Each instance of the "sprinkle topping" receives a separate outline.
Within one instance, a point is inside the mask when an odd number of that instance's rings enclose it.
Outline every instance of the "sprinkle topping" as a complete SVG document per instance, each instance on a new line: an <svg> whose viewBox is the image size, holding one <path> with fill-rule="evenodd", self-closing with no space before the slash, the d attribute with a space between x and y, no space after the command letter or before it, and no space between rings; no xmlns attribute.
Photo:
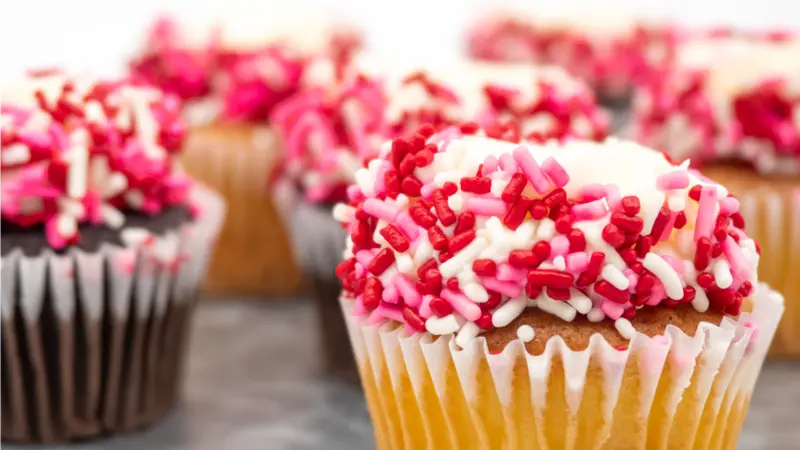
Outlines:
<svg viewBox="0 0 800 450"><path fill-rule="evenodd" d="M342 221L349 231L345 259L336 270L346 293L355 299L357 312L376 324L389 319L404 323L409 333L456 334L457 344L464 345L485 330L507 326L527 308L536 307L569 322L581 315L592 321L613 320L622 335L632 337L631 319L641 307L673 307L684 303L735 315L756 284L757 244L745 235L736 204L724 200L730 197L725 189L637 144L609 139L602 143L578 141L518 144L486 138L483 130L451 128L434 133L427 127L411 137L399 138L384 147L378 158L357 173L358 184L349 190L349 202L341 207L353 212ZM389 190L379 179L391 171L397 172L400 184L411 178L423 186L413 194ZM431 162L401 173L397 161L426 148L435 151ZM683 198L681 210L669 209L668 198ZM505 188L488 190L477 179L485 178ZM458 195L465 207L452 209L450 200ZM706 219L712 224L709 232L696 232ZM521 338L528 340L534 334L520 329ZM694 245L679 246L687 237Z"/></svg>

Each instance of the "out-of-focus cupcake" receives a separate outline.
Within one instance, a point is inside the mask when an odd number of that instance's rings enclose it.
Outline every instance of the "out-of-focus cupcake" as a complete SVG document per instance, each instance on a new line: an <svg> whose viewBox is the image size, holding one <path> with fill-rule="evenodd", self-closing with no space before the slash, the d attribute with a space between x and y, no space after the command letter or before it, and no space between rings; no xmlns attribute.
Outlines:
<svg viewBox="0 0 800 450"><path fill-rule="evenodd" d="M358 379L351 350L346 344L346 332L336 300L342 287L333 271L342 258L345 232L333 217L341 219L340 212L331 205L347 198L346 186L354 181L357 170L378 153L380 142L391 137L405 135L423 125L433 132L466 120L486 125L492 136L518 141L524 137L537 140L562 139L571 136L593 139L605 137L608 120L595 104L589 89L557 68L504 67L467 63L436 68L388 70L372 62L339 71L350 74L333 89L323 88L305 92L279 106L273 119L285 144L285 165L276 182L275 197L284 218L297 258L307 279L313 283L320 314L323 347L329 371L352 380ZM410 180L398 185L398 172L381 173L382 183L402 191L418 192L421 187ZM402 156L402 171L408 171L432 157L430 150Z"/></svg>
<svg viewBox="0 0 800 450"><path fill-rule="evenodd" d="M638 18L629 10L620 5L613 7L606 3L581 2L583 6L567 9L541 4L516 9L500 8L485 15L472 26L467 39L467 51L471 57L482 60L501 62L526 62L538 64L557 64L593 87L603 101L617 103L628 97L637 80L646 75L654 63L662 61L669 52L678 36L677 29L651 19Z"/></svg>
<svg viewBox="0 0 800 450"><path fill-rule="evenodd" d="M4 87L0 118L2 174L0 210L2 214L2 440L18 442L50 442L75 440L123 432L149 425L170 411L179 395L193 307L225 212L222 198L197 184L181 172L178 159L185 130L181 122L178 100L149 87L140 87L126 82L85 80L57 73L41 78L28 78Z"/></svg>
<svg viewBox="0 0 800 450"><path fill-rule="evenodd" d="M727 185L741 206L737 221L752 223L751 235L761 244L764 255L760 267L762 279L781 291L787 298L788 313L775 341L775 354L800 356L800 284L792 273L800 255L800 218L798 206L800 187L800 39L784 33L735 35L718 32L709 36L695 37L678 46L674 61L655 78L640 88L634 107L634 132L638 140L666 152L675 160L689 159L708 177Z"/></svg>
<svg viewBox="0 0 800 450"><path fill-rule="evenodd" d="M269 120L273 107L302 88L304 73L313 57L322 54L338 60L348 58L360 45L360 37L352 28L332 22L291 26L271 27L243 17L219 19L217 23L205 28L193 29L191 25L163 19L155 24L140 55L131 64L133 74L141 79L181 95L185 101L184 113L192 126L184 155L187 171L220 191L229 202L229 216L222 233L206 287L214 293L275 294L295 291L299 286L299 275L291 262L290 251L286 243L272 203L264 194L268 176L279 158L281 150ZM269 248L269 251L253 253L251 248ZM249 262L245 267L237 263L244 260Z"/></svg>
<svg viewBox="0 0 800 450"><path fill-rule="evenodd" d="M377 448L735 448L758 373L783 310L782 297L757 280L758 247L731 216L739 208L722 186L706 180L684 166L673 165L657 151L611 138L602 144L577 140L520 145L461 132L433 133L428 129L383 146L379 157L357 173L346 204L337 205L336 212L348 232L345 258L336 271L344 287L341 301L374 425ZM420 192L399 191L380 181L382 173L397 171L400 184L422 184ZM435 156L404 172L396 161L426 149Z"/></svg>

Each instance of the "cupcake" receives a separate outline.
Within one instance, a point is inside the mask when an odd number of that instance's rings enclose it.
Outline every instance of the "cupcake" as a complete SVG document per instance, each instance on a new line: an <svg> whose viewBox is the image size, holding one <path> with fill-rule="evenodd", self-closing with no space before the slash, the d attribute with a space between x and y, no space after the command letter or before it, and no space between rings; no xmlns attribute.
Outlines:
<svg viewBox="0 0 800 450"><path fill-rule="evenodd" d="M605 102L619 103L628 97L636 81L647 74L654 63L662 60L672 47L674 41L677 37L677 30L663 23L635 17L631 12L612 7L613 13L609 17L608 4L602 3L604 10L598 11L591 5L583 5L579 11L572 10L568 15L544 7L519 10L504 8L485 15L471 27L466 44L468 54L475 59L498 62L526 62L540 64L557 64L591 85Z"/></svg>
<svg viewBox="0 0 800 450"><path fill-rule="evenodd" d="M782 297L757 280L758 246L731 217L739 207L724 188L638 144L609 139L602 143L574 140L563 143L517 144L455 130L435 134L424 128L410 138L393 140L382 148L380 156L358 172L347 201L335 209L347 231L345 259L335 270L344 287L340 299L373 421L377 448L734 448L752 390L782 310ZM398 176L401 186L411 183L423 186L418 192L381 183L381 173L400 172L396 161L427 148L435 157Z"/></svg>
<svg viewBox="0 0 800 450"><path fill-rule="evenodd" d="M184 115L192 126L183 157L187 171L222 193L229 203L229 218L221 233L218 251L214 258L206 288L213 293L256 295L296 292L300 282L296 267L285 262L291 260L274 207L264 195L268 177L280 156L280 147L268 120L274 107L303 87L305 73L312 59L322 53L340 61L346 59L360 44L358 34L348 27L329 23L311 30L301 27L272 28L241 18L223 17L215 25L198 30L165 18L155 24L141 53L130 65L136 78L182 96L185 101ZM268 252L251 253L253 247L270 248ZM249 262L244 268L239 263L245 260Z"/></svg>
<svg viewBox="0 0 800 450"><path fill-rule="evenodd" d="M83 80L57 72L46 77L25 79L4 89L0 110L2 246L2 441L37 443L75 440L124 432L149 425L164 416L175 404L179 396L192 312L224 211L223 200L182 173L177 160L184 134L177 99L155 90L120 81Z"/></svg>
<svg viewBox="0 0 800 450"><path fill-rule="evenodd" d="M751 234L762 246L765 255L760 264L761 278L781 291L789 301L787 317L775 340L774 354L800 356L798 326L800 319L800 285L790 272L800 251L800 217L797 213L800 185L800 39L784 33L734 35L719 32L712 35L690 39L680 45L670 66L639 90L634 107L633 126L636 138L646 144L667 152L674 160L688 159L706 175L727 185L741 206L739 220L754 224Z"/></svg>
<svg viewBox="0 0 800 450"><path fill-rule="evenodd" d="M433 131L469 119L486 124L490 134L499 138L518 140L523 137L542 140L578 136L588 139L605 137L608 120L594 103L591 92L583 85L556 68L531 68L461 64L421 70L404 70L388 71L375 62L361 62L369 68L351 67L338 71L350 74L333 89L319 89L302 93L279 106L273 119L285 146L285 164L274 189L277 204L282 213L297 258L305 276L314 287L322 331L322 345L328 371L352 381L358 378L350 347L346 345L346 330L336 301L342 287L333 270L341 260L344 251L345 231L332 217L342 218L332 205L347 198L347 184L352 183L359 168L377 154L381 140L404 135L424 125ZM429 151L414 156L422 162L433 156ZM413 169L416 160L409 157L402 170ZM404 188L414 190L420 188L409 181ZM386 183L395 183L388 177Z"/></svg>

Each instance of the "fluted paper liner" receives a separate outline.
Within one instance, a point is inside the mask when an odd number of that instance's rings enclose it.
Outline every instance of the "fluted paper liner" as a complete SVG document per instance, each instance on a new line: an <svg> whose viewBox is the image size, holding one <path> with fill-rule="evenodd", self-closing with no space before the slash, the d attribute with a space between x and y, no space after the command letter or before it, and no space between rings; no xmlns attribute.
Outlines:
<svg viewBox="0 0 800 450"><path fill-rule="evenodd" d="M401 326L367 324L366 319L352 315L352 302L341 299L367 400L375 428L377 448L523 448L528 449L735 448L755 382L783 310L783 298L763 284L758 289L754 308L737 319L725 318L719 326L701 322L693 337L668 324L663 335L652 337L637 333L626 351L616 350L601 335L594 335L585 351L571 351L560 336L549 339L542 355L528 354L520 340L510 342L500 354L490 354L485 339L479 337L462 350L456 347L453 336L434 337L428 334L406 335Z"/></svg>
<svg viewBox="0 0 800 450"><path fill-rule="evenodd" d="M94 253L72 248L60 255L49 249L30 257L15 249L2 259L2 440L21 442L53 442L79 439L131 430L151 423L165 414L177 400L191 314L196 299L197 287L204 277L208 259L224 215L224 204L218 196L198 186L190 195L201 207L201 214L195 221L156 237L153 243L136 248L104 244Z"/></svg>
<svg viewBox="0 0 800 450"><path fill-rule="evenodd" d="M208 291L217 294L258 295L295 293L300 284L300 275L291 258L291 252L269 191L269 176L280 156L280 147L275 131L269 127L243 124L213 123L191 129L182 157L187 172L219 192L228 204L227 218L220 233L217 249L212 260L205 286Z"/></svg>

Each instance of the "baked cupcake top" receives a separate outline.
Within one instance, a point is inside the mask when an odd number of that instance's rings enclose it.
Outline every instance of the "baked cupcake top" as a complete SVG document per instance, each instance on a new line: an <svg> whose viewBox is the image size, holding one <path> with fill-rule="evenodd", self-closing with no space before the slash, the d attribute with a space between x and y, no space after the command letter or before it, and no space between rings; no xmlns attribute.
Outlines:
<svg viewBox="0 0 800 450"><path fill-rule="evenodd" d="M571 136L593 139L605 137L608 127L607 118L595 104L592 95L586 87L556 68L534 69L517 66L490 66L479 64L463 64L437 69L386 70L378 64L363 63L370 68L362 70L356 61L354 65L325 73L346 73L344 80L306 90L279 106L271 119L282 136L286 153L286 174L297 181L309 200L316 202L333 202L344 198L344 189L364 161L376 155L381 142L412 132L424 124L431 124L435 130L466 121L473 121L486 126L491 136L518 141L523 137L537 141Z"/></svg>
<svg viewBox="0 0 800 450"><path fill-rule="evenodd" d="M787 33L753 34L718 33L690 39L678 46L673 61L656 77L642 88L635 106L636 124L640 139L669 152L676 159L690 158L697 164L733 160L745 162L761 173L800 174L800 39Z"/></svg>
<svg viewBox="0 0 800 450"><path fill-rule="evenodd" d="M155 215L172 206L186 205L191 182L178 168L177 159L185 133L179 114L179 100L152 88L139 86L123 81L107 81L80 78L58 73L46 77L28 78L4 89L0 120L2 175L2 203L0 207L3 223L25 228L43 225L48 243L57 250L80 240L79 224L101 224L113 229L123 229L127 212Z"/></svg>
<svg viewBox="0 0 800 450"><path fill-rule="evenodd" d="M348 189L350 201L336 206L332 214L349 230L344 261L336 268L346 296L353 299L355 314L369 317L370 323L401 322L409 333L456 334L456 343L463 346L482 332L506 327L528 308L535 308L569 322L581 317L591 322L612 321L621 335L631 337L634 331L630 321L639 309L691 306L696 310L738 315L744 299L754 292L759 251L755 242L746 236L738 201L719 185L643 146L610 138L601 143L573 140L541 144L504 142L473 133L474 127L451 128L437 133L427 126L408 137L394 139L383 147L378 157L356 173L356 184ZM433 154L413 167L404 167L405 155Z"/></svg>

